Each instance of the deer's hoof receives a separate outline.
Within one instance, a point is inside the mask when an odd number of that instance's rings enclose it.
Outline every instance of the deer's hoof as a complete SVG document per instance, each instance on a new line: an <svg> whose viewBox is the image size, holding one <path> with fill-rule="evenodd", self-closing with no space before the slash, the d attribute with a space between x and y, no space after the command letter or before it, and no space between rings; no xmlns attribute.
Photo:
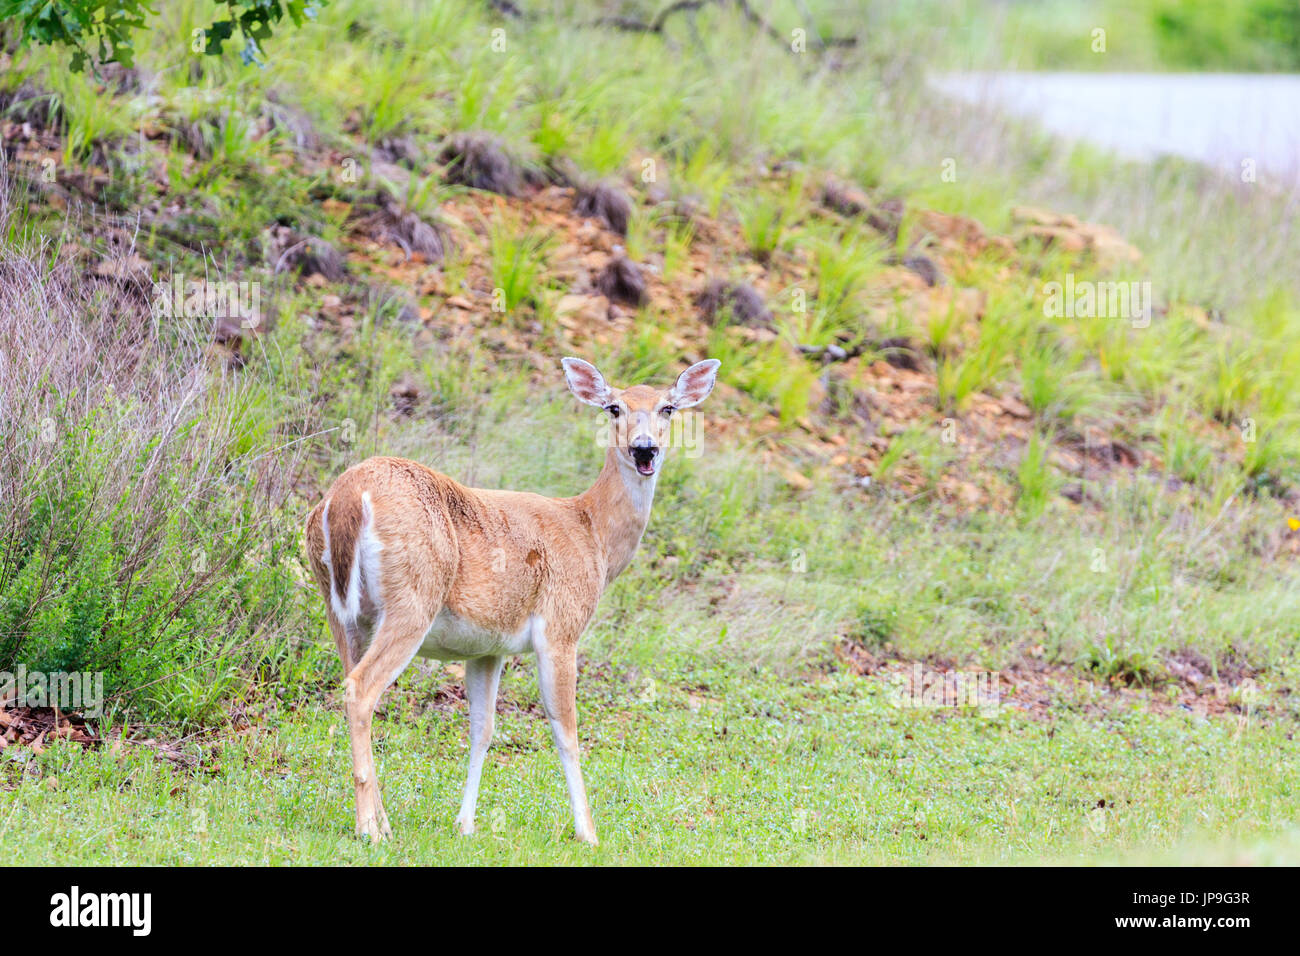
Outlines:
<svg viewBox="0 0 1300 956"><path fill-rule="evenodd" d="M356 827L356 837L366 839L373 843L380 843L392 837L392 829L384 815L368 817L364 820L358 820Z"/></svg>
<svg viewBox="0 0 1300 956"><path fill-rule="evenodd" d="M475 834L475 824L473 819L467 819L462 817L458 817L455 822L455 826L459 834L463 836L469 836Z"/></svg>

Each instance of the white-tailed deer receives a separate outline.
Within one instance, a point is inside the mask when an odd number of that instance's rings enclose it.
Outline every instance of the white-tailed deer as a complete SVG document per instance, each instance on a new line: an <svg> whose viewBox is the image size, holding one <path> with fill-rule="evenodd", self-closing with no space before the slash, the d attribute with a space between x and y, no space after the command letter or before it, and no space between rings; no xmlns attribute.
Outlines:
<svg viewBox="0 0 1300 956"><path fill-rule="evenodd" d="M464 660L470 724L470 762L457 827L472 834L483 761L493 733L498 681L506 654L536 653L541 699L563 767L577 839L597 842L579 764L575 693L577 644L605 588L630 562L645 529L675 410L696 406L712 391L720 362L708 359L689 367L667 391L640 384L620 391L608 385L596 367L577 358L562 360L569 389L582 401L604 409L612 421L604 466L592 487L576 497L555 499L525 492L473 489L414 461L387 457L371 458L343 472L306 519L307 550L345 673L345 707L352 751L357 834L379 839L392 835L377 784L371 744L371 719L380 696L417 655L444 660Z"/></svg>

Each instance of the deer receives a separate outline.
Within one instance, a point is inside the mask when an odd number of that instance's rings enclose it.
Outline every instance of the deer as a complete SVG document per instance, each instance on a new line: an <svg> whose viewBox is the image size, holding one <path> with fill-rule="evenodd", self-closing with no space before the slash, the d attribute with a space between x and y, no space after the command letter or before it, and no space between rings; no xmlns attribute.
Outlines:
<svg viewBox="0 0 1300 956"><path fill-rule="evenodd" d="M576 497L552 498L528 492L471 488L416 461L393 457L371 457L343 471L306 518L305 537L311 570L325 603L327 621L344 671L343 700L352 757L356 836L378 842L393 836L379 790L372 749L372 719L381 695L418 656L439 661L463 660L469 715L469 763L456 829L472 835L482 770L492 737L500 676L506 656L535 654L539 694L563 771L577 841L598 843L581 771L576 707L577 647L604 591L632 561L649 521L657 480L670 442L672 415L701 403L714 388L721 362L710 358L689 366L667 390L641 384L621 389L611 387L593 364L568 356L561 363L569 390L582 402L602 409L607 418L605 463L592 486Z"/></svg>

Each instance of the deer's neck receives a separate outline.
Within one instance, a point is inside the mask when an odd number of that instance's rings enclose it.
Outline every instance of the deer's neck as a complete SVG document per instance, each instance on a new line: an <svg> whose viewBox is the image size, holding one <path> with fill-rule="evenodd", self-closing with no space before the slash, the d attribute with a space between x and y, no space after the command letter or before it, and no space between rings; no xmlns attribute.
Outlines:
<svg viewBox="0 0 1300 956"><path fill-rule="evenodd" d="M609 448L601 473L591 487L576 499L577 508L588 518L597 542L604 555L607 569L606 584L612 581L631 561L649 520L657 476L642 476L624 462L614 448Z"/></svg>

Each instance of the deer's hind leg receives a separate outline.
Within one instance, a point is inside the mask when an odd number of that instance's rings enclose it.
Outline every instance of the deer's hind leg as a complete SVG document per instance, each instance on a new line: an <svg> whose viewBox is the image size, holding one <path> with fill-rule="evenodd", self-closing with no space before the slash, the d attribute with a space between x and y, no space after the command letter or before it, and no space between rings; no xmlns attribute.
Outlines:
<svg viewBox="0 0 1300 956"><path fill-rule="evenodd" d="M344 676L348 674L355 665L357 656L353 649L353 643L346 628L338 619L329 607L327 597L326 618L342 665Z"/></svg>
<svg viewBox="0 0 1300 956"><path fill-rule="evenodd" d="M393 607L384 612L365 652L347 675L344 684L344 696L353 762L357 835L379 840L389 837L392 833L382 802L375 771L372 746L372 721L375 708L381 695L406 668L421 645L433 617L406 607Z"/></svg>

